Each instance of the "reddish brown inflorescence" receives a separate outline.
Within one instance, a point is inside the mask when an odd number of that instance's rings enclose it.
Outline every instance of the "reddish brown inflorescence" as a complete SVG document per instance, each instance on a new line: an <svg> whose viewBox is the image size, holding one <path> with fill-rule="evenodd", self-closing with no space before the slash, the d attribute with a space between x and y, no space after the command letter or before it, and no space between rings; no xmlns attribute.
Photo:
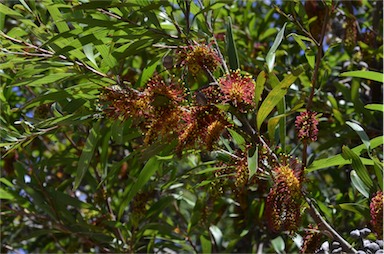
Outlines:
<svg viewBox="0 0 384 254"><path fill-rule="evenodd" d="M254 101L255 83L251 76L245 76L241 75L239 70L232 72L223 77L218 80L222 92L224 97L224 102L230 102L241 111L245 111L247 107L254 105Z"/></svg>
<svg viewBox="0 0 384 254"><path fill-rule="evenodd" d="M100 96L100 100L105 106L104 111L109 117L113 118L117 118L121 117L125 120L130 117L140 118L144 116L147 106L148 102L146 97L141 93L132 89L124 89L118 86L106 87Z"/></svg>
<svg viewBox="0 0 384 254"><path fill-rule="evenodd" d="M195 45L191 45L182 49L178 52L179 56L179 61L181 66L187 66L188 70L193 76L197 76L201 71L207 70L211 72L216 70L220 63L220 59L214 49L209 45L195 43Z"/></svg>
<svg viewBox="0 0 384 254"><path fill-rule="evenodd" d="M310 111L304 111L306 112L301 112L299 116L296 117L295 125L298 133L298 138L301 140L306 141L310 140L312 141L316 141L317 139L318 130L317 125L318 127L317 113Z"/></svg>
<svg viewBox="0 0 384 254"><path fill-rule="evenodd" d="M293 232L297 230L300 222L301 216L300 209L302 200L301 189L301 185L302 179L300 170L293 170L293 164L288 164L284 163L279 166L276 166L273 171L274 177L274 183L268 195L266 205L266 213L268 224L272 232L277 232L286 231Z"/></svg>
<svg viewBox="0 0 384 254"><path fill-rule="evenodd" d="M212 105L208 105L204 106L194 106L183 112L183 128L181 128L179 134L177 151L180 155L182 149L194 146L196 144L203 146L209 150L213 149L212 148L213 142L217 140L222 132L228 124L222 112L220 112L218 108Z"/></svg>
<svg viewBox="0 0 384 254"><path fill-rule="evenodd" d="M306 230L306 234L303 239L303 243L301 248L300 253L316 253L316 251L320 248L321 244L321 240L322 236L319 230L318 229L317 225L313 226L314 225L309 225L308 228L308 230Z"/></svg>
<svg viewBox="0 0 384 254"><path fill-rule="evenodd" d="M370 207L371 223L376 234L378 235L379 239L383 239L383 205L384 201L383 196L383 192L379 190L371 200Z"/></svg>

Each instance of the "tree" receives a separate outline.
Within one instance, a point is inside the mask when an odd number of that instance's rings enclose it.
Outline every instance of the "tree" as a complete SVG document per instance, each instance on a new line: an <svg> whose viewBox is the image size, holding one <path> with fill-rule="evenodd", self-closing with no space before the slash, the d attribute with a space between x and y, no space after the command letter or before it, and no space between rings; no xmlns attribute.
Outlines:
<svg viewBox="0 0 384 254"><path fill-rule="evenodd" d="M264 3L260 1L53 1L23 1L0 4L1 76L1 237L3 253L24 250L30 252L263 252L365 251L371 254L382 246L383 177L382 98L382 2L354 1L293 1Z"/></svg>

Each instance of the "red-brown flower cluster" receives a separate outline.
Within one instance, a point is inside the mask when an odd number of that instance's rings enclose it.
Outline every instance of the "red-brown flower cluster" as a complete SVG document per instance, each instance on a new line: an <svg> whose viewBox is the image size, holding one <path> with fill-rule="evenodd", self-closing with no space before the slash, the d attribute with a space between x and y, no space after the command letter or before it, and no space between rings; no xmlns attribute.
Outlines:
<svg viewBox="0 0 384 254"><path fill-rule="evenodd" d="M298 133L298 137L300 140L307 141L307 140L316 141L317 139L318 130L317 125L318 127L317 113L310 111L304 111L306 112L301 112L299 116L296 117L295 125Z"/></svg>
<svg viewBox="0 0 384 254"><path fill-rule="evenodd" d="M147 106L148 102L146 98L143 93L137 91L129 88L128 89L124 89L116 85L116 86L109 87L105 88L100 97L100 101L105 105L104 111L108 116L115 119L120 117L124 120L130 117L134 116L141 119L145 114L145 110Z"/></svg>
<svg viewBox="0 0 384 254"><path fill-rule="evenodd" d="M173 134L178 127L181 120L182 111L181 102L184 101L184 92L182 88L174 83L166 84L162 78L158 76L156 76L148 81L146 89L144 90L144 94L148 101L147 110L147 121L146 128L147 130L144 141L147 144L151 144L154 140L165 137L166 138Z"/></svg>
<svg viewBox="0 0 384 254"><path fill-rule="evenodd" d="M322 235L318 229L317 225L313 226L314 225L309 225L308 228L308 230L306 230L306 234L303 239L303 243L301 248L300 253L316 253L316 251L320 248Z"/></svg>
<svg viewBox="0 0 384 254"><path fill-rule="evenodd" d="M218 80L222 92L224 96L224 102L229 102L242 111L246 110L247 107L254 105L254 101L255 83L251 76L245 76L241 75L239 70L230 73L223 77Z"/></svg>
<svg viewBox="0 0 384 254"><path fill-rule="evenodd" d="M182 149L195 146L197 144L201 146L205 146L208 150L212 149L213 142L217 140L222 132L228 124L222 112L216 107L212 105L207 105L205 106L195 106L191 107L183 112L183 122L182 126L185 128L181 128L179 134L179 140L178 144L177 151L180 155Z"/></svg>
<svg viewBox="0 0 384 254"><path fill-rule="evenodd" d="M184 99L184 92L182 88L174 83L167 84L160 76L156 76L148 81L147 86L142 92L130 88L124 89L118 87L106 88L103 92L99 99L107 105L104 110L109 117L117 118L122 117L124 121L128 118L132 118L138 126L142 128L145 133L144 143L148 144L152 143L155 139L166 138L173 134L174 130L178 128L182 113L181 104Z"/></svg>
<svg viewBox="0 0 384 254"><path fill-rule="evenodd" d="M383 197L383 193L382 191L378 191L372 198L371 200L370 207L371 223L375 232L379 237L381 239L383 239L383 205L384 201Z"/></svg>
<svg viewBox="0 0 384 254"><path fill-rule="evenodd" d="M273 171L274 179L273 185L268 195L266 205L266 212L265 212L270 229L275 232L286 231L292 232L297 230L300 222L301 216L300 209L302 200L301 189L302 178L301 174L301 170L299 170L299 164L297 164L295 160L290 160L296 164L291 163L287 166L285 162L281 165L275 167Z"/></svg>
<svg viewBox="0 0 384 254"><path fill-rule="evenodd" d="M216 70L220 63L220 59L217 54L214 50L210 45L200 44L191 45L186 47L179 51L180 65L183 66L187 66L188 70L193 76L197 76L202 70L208 70L212 72Z"/></svg>

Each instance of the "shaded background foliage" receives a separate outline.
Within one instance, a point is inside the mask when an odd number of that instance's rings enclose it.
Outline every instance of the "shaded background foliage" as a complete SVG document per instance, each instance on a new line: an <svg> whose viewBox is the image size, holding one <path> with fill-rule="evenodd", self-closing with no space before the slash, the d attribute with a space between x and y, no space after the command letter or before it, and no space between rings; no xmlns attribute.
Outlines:
<svg viewBox="0 0 384 254"><path fill-rule="evenodd" d="M211 152L200 149L186 149L179 158L174 152L177 141L143 144L143 130L136 125L136 119L129 117L123 121L106 117L99 97L105 87L133 88L142 91L154 73L176 81L180 78L190 101L195 92L212 81L207 74L192 75L191 70L180 65L180 48L200 43L218 47L230 69L240 69L252 75L260 88L263 72L268 77L254 108L267 108L262 104L269 94L285 77L296 77L288 86L283 102L278 100L263 119L257 111L245 114L254 129L260 129L274 154L284 153L302 159L303 148L295 132L295 116L307 106L314 69L318 68L317 83L310 109L320 113L317 141L308 145L308 152L305 187L325 219L354 246L358 244L349 235L350 230L370 226L370 199L382 186L382 1L323 2L271 1L52 1L41 1L10 1L0 5L1 51L0 56L1 98L1 230L2 252L22 249L31 252L155 252L164 250L181 252L298 252L311 219L306 212L309 205L302 203L302 222L296 233L272 232L266 222L265 201L272 183L269 174L254 175L272 159L242 128L231 109L225 108L234 127L223 133ZM231 157L241 157L250 177L241 194L237 191ZM319 41L327 4L331 10L324 43L319 55L315 41ZM211 73L218 79L226 70L222 67ZM370 239L383 238L372 233Z"/></svg>

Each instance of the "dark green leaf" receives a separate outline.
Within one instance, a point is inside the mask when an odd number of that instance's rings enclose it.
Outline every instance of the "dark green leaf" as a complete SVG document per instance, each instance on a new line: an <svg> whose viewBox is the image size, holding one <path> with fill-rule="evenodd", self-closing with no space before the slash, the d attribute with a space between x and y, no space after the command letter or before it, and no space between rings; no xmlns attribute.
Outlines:
<svg viewBox="0 0 384 254"><path fill-rule="evenodd" d="M351 160L352 162L352 167L356 172L359 177L362 181L369 189L373 187L373 183L365 166L360 158L356 153L346 146L343 146L342 149L343 153L342 153L345 158Z"/></svg>
<svg viewBox="0 0 384 254"><path fill-rule="evenodd" d="M92 129L90 131L81 155L79 161L77 169L76 176L73 189L75 190L80 186L81 182L85 175L88 171L91 161L92 158L100 136L99 133L100 123L99 121L94 124Z"/></svg>
<svg viewBox="0 0 384 254"><path fill-rule="evenodd" d="M226 40L227 48L227 52L229 59L229 65L230 69L235 70L239 69L240 66L238 56L236 45L233 34L232 28L232 24L231 17L228 17L227 28L227 32L226 36L227 36Z"/></svg>

